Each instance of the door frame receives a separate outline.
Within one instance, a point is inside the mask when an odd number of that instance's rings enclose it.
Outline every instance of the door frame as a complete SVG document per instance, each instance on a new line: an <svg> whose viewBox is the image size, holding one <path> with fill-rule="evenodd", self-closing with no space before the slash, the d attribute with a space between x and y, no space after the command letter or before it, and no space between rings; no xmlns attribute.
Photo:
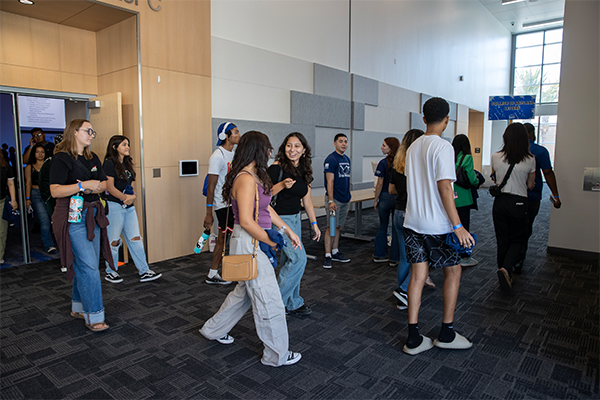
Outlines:
<svg viewBox="0 0 600 400"><path fill-rule="evenodd" d="M96 95L81 94L61 92L4 86L0 86L0 93L10 95L12 99L12 104L15 146L19 149L16 153L17 167L16 171L19 182L22 183L17 191L17 195L21 210L20 216L21 226L21 236L23 251L23 258L24 264L31 264L29 228L27 218L27 213L23 209L25 202L26 192L23 166L21 132L19 120L18 96L28 96L43 97L67 100L76 101L87 101ZM86 106L86 119L89 118L89 110Z"/></svg>

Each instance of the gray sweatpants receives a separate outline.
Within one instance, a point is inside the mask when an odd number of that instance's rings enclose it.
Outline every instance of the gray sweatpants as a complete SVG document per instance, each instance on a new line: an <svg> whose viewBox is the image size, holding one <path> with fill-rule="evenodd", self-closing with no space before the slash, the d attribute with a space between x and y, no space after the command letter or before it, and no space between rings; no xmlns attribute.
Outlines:
<svg viewBox="0 0 600 400"><path fill-rule="evenodd" d="M202 335L211 340L219 338L228 333L244 315L251 306L253 313L257 334L265 346L262 359L264 365L279 366L286 362L288 355L288 332L284 306L275 274L274 269L266 256L259 248L257 254L258 277L253 280L239 282L235 288L227 297L216 314L206 322L200 331ZM236 223L234 227L230 242L230 254L252 254L253 250L252 237Z"/></svg>

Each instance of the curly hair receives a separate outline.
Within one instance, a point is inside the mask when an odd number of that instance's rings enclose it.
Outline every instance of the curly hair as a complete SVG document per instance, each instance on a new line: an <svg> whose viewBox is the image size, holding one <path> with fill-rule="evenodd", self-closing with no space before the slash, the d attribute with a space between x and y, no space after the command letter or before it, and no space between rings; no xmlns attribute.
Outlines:
<svg viewBox="0 0 600 400"><path fill-rule="evenodd" d="M234 181L242 169L254 161L255 163L256 174L263 186L265 195L270 195L271 189L273 185L267 171L267 166L270 153L273 149L268 137L264 133L257 131L249 131L242 135L233 158L231 168L225 179L222 191L223 200L230 200L231 190Z"/></svg>
<svg viewBox="0 0 600 400"><path fill-rule="evenodd" d="M30 151L29 158L27 163L28 165L35 164L37 160L36 156L35 155L38 148L42 148L44 151L44 160L49 157L48 156L48 155L44 146L45 145L39 144L35 144L31 149Z"/></svg>
<svg viewBox="0 0 600 400"><path fill-rule="evenodd" d="M292 176L302 176L306 184L308 185L313 181L312 158L311 148L306 139L300 132L293 132L288 134L280 146L277 154L275 157L275 161L279 163L284 171L289 173ZM296 137L301 143L305 150L304 154L300 158L298 166L296 168L286 155L285 149L288 141L291 137Z"/></svg>

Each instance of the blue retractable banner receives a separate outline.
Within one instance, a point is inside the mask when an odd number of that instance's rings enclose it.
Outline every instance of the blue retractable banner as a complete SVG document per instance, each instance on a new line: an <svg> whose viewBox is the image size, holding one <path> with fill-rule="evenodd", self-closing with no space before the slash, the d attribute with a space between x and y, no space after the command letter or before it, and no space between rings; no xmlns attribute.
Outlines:
<svg viewBox="0 0 600 400"><path fill-rule="evenodd" d="M536 96L524 95L526 96L489 96L489 105L488 120L498 120L521 119L530 119L534 118L535 104Z"/></svg>

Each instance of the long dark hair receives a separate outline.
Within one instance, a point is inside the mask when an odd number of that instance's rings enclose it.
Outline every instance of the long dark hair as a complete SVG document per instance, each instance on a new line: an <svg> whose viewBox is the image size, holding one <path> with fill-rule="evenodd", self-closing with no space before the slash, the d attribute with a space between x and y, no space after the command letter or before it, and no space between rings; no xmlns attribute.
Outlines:
<svg viewBox="0 0 600 400"><path fill-rule="evenodd" d="M126 181L128 180L125 170L127 169L130 173L132 177L132 180L135 180L136 174L133 168L133 162L131 156L124 156L122 164L120 161L118 153L117 148L122 142L126 140L130 144L129 140L126 136L120 135L115 135L110 138L108 143L104 160L110 160L114 163L114 167L117 180Z"/></svg>
<svg viewBox="0 0 600 400"><path fill-rule="evenodd" d="M457 161L460 151L465 155L471 155L471 149L470 142L467 136L463 134L459 134L453 139L452 144L454 148L455 156L455 161Z"/></svg>
<svg viewBox="0 0 600 400"><path fill-rule="evenodd" d="M26 164L30 165L35 164L37 160L35 156L35 154L37 150L37 148L42 148L44 151L44 161L48 156L48 155L43 144L36 144L31 148L28 161L28 163Z"/></svg>
<svg viewBox="0 0 600 400"><path fill-rule="evenodd" d="M288 134L280 146L277 154L275 157L275 161L279 163L284 171L289 173L292 176L302 176L302 177L308 186L313 181L312 158L311 149L305 137L300 132L293 132ZM292 137L296 137L301 143L305 150L304 154L300 158L298 166L296 168L286 155L285 151L288 140Z"/></svg>
<svg viewBox="0 0 600 400"><path fill-rule="evenodd" d="M222 194L224 201L228 201L230 198L232 185L239 172L245 167L255 161L256 174L264 188L264 194L270 194L273 185L267 172L267 166L270 153L273 149L268 137L260 131L249 131L242 135L233 158L231 168L226 177L223 187Z"/></svg>
<svg viewBox="0 0 600 400"><path fill-rule="evenodd" d="M395 137L388 137L383 140L390 149L390 151L386 157L387 162L389 167L391 168L393 166L393 162L397 151L400 146L400 141Z"/></svg>
<svg viewBox="0 0 600 400"><path fill-rule="evenodd" d="M419 129L412 129L408 131L404 136L398 151L396 154L393 165L395 170L399 173L404 174L405 169L406 155L408 149L413 142L425 133Z"/></svg>
<svg viewBox="0 0 600 400"><path fill-rule="evenodd" d="M522 123L511 123L506 129L503 135L504 147L499 151L504 154L504 159L510 164L518 164L528 157L533 157L529 150L529 141L526 128Z"/></svg>

